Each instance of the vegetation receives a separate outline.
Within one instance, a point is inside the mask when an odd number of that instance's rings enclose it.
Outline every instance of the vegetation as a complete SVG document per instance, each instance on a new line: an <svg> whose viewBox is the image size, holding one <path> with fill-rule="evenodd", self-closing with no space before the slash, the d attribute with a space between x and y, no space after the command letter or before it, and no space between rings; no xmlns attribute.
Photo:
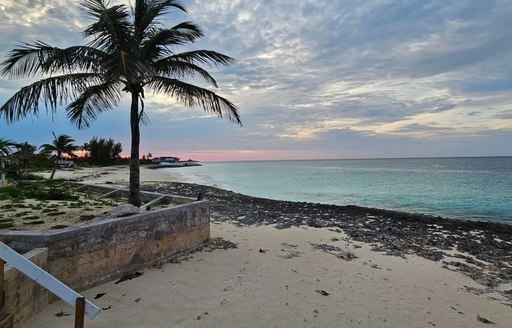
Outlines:
<svg viewBox="0 0 512 328"><path fill-rule="evenodd" d="M59 160L63 159L63 155L67 155L71 157L71 158L75 157L74 152L80 148L74 144L75 140L69 136L64 134L57 137L52 131L54 138L51 144L43 144L40 148L44 154L54 154L54 167L51 174L49 179L52 180L59 165Z"/></svg>
<svg viewBox="0 0 512 328"><path fill-rule="evenodd" d="M2 187L5 180L5 159L12 153L13 149L16 145L12 140L0 138L0 178L2 185L1 185Z"/></svg>
<svg viewBox="0 0 512 328"><path fill-rule="evenodd" d="M8 157L8 165L6 168L7 177L20 184L29 179L41 179L40 177L34 176L31 172L35 167L46 166L48 165L48 158L37 155L36 153L37 147L26 142L16 144L16 151L12 153Z"/></svg>
<svg viewBox="0 0 512 328"><path fill-rule="evenodd" d="M76 191L71 187L63 184L64 180L43 180L41 181L25 181L22 185L8 186L0 189L0 229L14 229L31 230L60 229L82 223L107 214L114 207L120 204L121 200L109 198L103 199L89 198L85 192Z"/></svg>
<svg viewBox="0 0 512 328"><path fill-rule="evenodd" d="M86 152L86 158L91 165L110 165L115 163L116 159L119 159L122 151L122 147L121 143L115 141L111 138L107 139L94 137L89 142L84 144L83 148Z"/></svg>
<svg viewBox="0 0 512 328"><path fill-rule="evenodd" d="M11 154L14 148L16 147L16 143L11 140L2 138L0 138L0 157L5 157Z"/></svg>
<svg viewBox="0 0 512 328"><path fill-rule="evenodd" d="M24 183L23 187L15 186L8 186L0 189L0 200L18 200L28 198L30 198L42 201L53 200L76 200L79 198L71 192L68 188L60 186L63 182L63 180L43 180L39 181L28 181Z"/></svg>
<svg viewBox="0 0 512 328"><path fill-rule="evenodd" d="M131 97L130 116L131 136L130 177L130 190L129 203L140 207L140 165L139 161L140 123L145 119L144 104L145 90L175 98L180 103L187 106L200 106L206 111L241 124L237 107L228 100L209 90L184 81L185 78L199 77L213 87L217 87L216 81L201 65L227 65L233 63L234 59L214 51L204 50L195 50L179 53L175 47L192 44L203 36L201 29L191 22L183 22L169 28L165 27L160 19L163 15L171 10L187 11L176 0L135 0L133 7L126 5L110 5L104 0L81 0L81 9L94 22L83 31L83 36L91 41L84 46L75 46L67 48L56 48L40 41L32 42L11 51L3 63L2 74L14 78L44 76L41 80L21 89L0 108L0 113L9 123L33 114L38 115L40 100L53 112L57 110L57 104L64 100L72 100L66 108L69 119L80 128L88 126L99 114L116 107L124 91Z"/></svg>

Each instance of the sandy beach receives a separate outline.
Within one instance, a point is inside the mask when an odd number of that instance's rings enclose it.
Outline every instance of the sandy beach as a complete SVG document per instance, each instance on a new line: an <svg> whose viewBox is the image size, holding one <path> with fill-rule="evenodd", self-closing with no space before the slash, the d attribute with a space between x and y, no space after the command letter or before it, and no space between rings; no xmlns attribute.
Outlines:
<svg viewBox="0 0 512 328"><path fill-rule="evenodd" d="M141 175L145 187L194 194L199 190L207 190L206 198L212 199L211 236L236 244L238 248L222 249L207 248L186 256L142 270L139 277L119 283L113 281L84 292L85 296L104 309L94 320L86 319L86 327L412 327L512 327L512 306L507 295L512 294L512 285L508 279L507 265L497 269L491 266L505 257L494 257L495 250L483 251L475 255L458 248L454 250L429 248L428 252L410 246L426 238L433 244L441 247L461 232L447 224L440 233L425 230L425 234L412 234L411 241L402 237L403 245L396 245L387 241L394 231L377 233L382 227L371 223L378 220L376 214L366 214L367 226L326 224L323 220L267 209L308 207L308 212L331 211L334 215L339 208L288 202L274 202L271 208L265 201L210 188L180 184L169 187L169 182L181 179L161 171L142 168ZM127 185L127 167L110 168L57 171L57 177L93 183ZM22 327L73 327L73 308L57 301ZM485 239L478 240L479 232L487 233L493 229L480 225L478 231L467 225L484 250ZM290 217L285 225L275 224L275 216ZM473 271L458 265L463 259L475 267ZM346 220L358 215L353 208ZM387 236L378 243L372 236ZM413 224L404 216L403 224ZM481 275L477 274L476 268L482 268Z"/></svg>
<svg viewBox="0 0 512 328"><path fill-rule="evenodd" d="M81 167L74 169L61 169L56 172L55 179L62 179L85 182L91 184L106 184L126 187L129 182L129 170L128 166L112 166L108 167ZM181 175L177 172L166 172L156 169L151 169L141 165L141 182L159 182L184 181ZM35 173L45 178L49 178L52 171Z"/></svg>

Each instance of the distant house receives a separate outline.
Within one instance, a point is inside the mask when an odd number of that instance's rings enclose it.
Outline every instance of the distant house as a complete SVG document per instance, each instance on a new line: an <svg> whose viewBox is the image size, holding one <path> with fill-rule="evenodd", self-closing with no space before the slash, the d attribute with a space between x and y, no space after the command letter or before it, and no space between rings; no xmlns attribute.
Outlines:
<svg viewBox="0 0 512 328"><path fill-rule="evenodd" d="M75 165L74 161L62 159L60 159L57 161L57 165L61 168L74 168L75 166Z"/></svg>
<svg viewBox="0 0 512 328"><path fill-rule="evenodd" d="M153 158L152 163L157 164L161 163L162 162L180 162L180 158L176 157L168 156L170 157L159 157Z"/></svg>

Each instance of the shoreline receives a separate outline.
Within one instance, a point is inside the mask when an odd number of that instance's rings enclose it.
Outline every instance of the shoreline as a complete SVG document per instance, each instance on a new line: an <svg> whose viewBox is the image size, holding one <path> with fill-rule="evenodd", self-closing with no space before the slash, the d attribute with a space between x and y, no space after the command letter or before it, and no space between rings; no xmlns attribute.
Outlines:
<svg viewBox="0 0 512 328"><path fill-rule="evenodd" d="M160 178L145 171L141 188L147 190L196 197L200 194L210 201L211 231L212 242L200 251L183 255L176 259L163 261L141 271L141 277L118 284L110 282L84 292L87 297L104 309L95 321L86 319L86 327L103 327L123 325L165 327L170 324L181 327L239 326L242 321L246 327L290 326L299 327L365 326L370 327L489 327L509 327L512 321L512 226L496 223L464 221L353 206L343 206L281 201L252 197L213 187L172 181L168 175ZM51 305L22 327L28 328L43 327L66 327L72 325L73 316L56 316L60 311L71 314L73 310L60 302ZM86 169L69 173L67 179L79 179L83 182L127 186L127 169L93 170L93 175ZM227 250L225 245L237 245Z"/></svg>
<svg viewBox="0 0 512 328"><path fill-rule="evenodd" d="M167 183L143 183L144 190L172 193L193 197L201 193L205 199L210 199L211 221L230 222L240 227L251 226L270 225L277 229L284 229L304 226L317 228L340 229L353 240L375 245L371 249L385 254L401 257L414 254L436 262L440 262L446 265L448 269L456 270L468 275L473 279L489 288L494 288L503 284L512 286L512 225L490 222L466 221L378 209L360 207L352 205L342 206L299 202L279 201L249 196L213 187L176 182ZM454 259L451 255L454 251L460 252ZM512 293L507 295L512 305Z"/></svg>

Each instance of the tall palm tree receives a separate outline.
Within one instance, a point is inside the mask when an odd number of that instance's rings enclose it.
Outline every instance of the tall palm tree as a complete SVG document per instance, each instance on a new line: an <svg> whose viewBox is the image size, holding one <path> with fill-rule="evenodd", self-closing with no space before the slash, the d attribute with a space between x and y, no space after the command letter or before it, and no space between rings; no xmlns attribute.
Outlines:
<svg viewBox="0 0 512 328"><path fill-rule="evenodd" d="M144 106L145 91L169 96L186 106L200 106L205 111L241 124L238 108L231 102L208 89L189 83L184 79L199 77L212 87L217 87L216 80L201 66L226 65L233 63L234 59L214 51L204 50L193 50L179 53L174 48L193 43L203 36L201 29L192 22L183 22L171 27L165 27L159 18L171 10L187 11L177 0L135 0L134 6L122 5L110 5L104 0L81 0L81 9L94 22L83 31L83 36L92 40L85 45L66 48L56 48L39 41L28 43L10 52L3 63L2 74L12 78L42 75L42 79L21 89L0 108L0 116L10 123L31 114L38 114L40 101L44 100L45 107L54 112L62 101L72 100L66 108L68 118L80 128L88 126L101 113L116 107L123 93L128 93L131 99L130 114L131 137L130 188L129 203L140 207L140 165L139 161L140 123L145 119Z"/></svg>
<svg viewBox="0 0 512 328"><path fill-rule="evenodd" d="M55 154L55 160L54 167L51 174L49 179L52 180L58 167L58 162L62 158L64 154L74 157L75 156L74 152L80 148L74 144L75 140L68 135L63 134L58 136L58 137L52 132L54 139L51 144L44 144L39 147L44 152L50 154Z"/></svg>

